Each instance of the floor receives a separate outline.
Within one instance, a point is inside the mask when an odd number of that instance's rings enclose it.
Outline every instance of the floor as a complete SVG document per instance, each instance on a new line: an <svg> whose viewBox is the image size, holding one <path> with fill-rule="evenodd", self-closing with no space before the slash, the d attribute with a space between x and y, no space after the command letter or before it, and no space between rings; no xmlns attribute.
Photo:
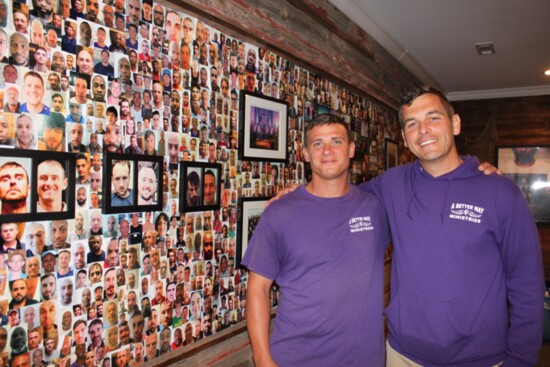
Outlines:
<svg viewBox="0 0 550 367"><path fill-rule="evenodd" d="M549 367L550 365L550 341L546 341L548 342L544 342L542 347L540 356L539 361L536 367Z"/></svg>

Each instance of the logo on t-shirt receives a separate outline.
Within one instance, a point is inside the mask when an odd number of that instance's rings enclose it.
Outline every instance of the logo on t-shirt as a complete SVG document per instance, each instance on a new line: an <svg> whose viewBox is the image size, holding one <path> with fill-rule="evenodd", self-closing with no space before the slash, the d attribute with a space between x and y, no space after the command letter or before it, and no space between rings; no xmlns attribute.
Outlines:
<svg viewBox="0 0 550 367"><path fill-rule="evenodd" d="M372 225L370 216L367 216L363 217L359 217L351 218L349 221L350 233L366 231L370 231L374 229Z"/></svg>
<svg viewBox="0 0 550 367"><path fill-rule="evenodd" d="M449 218L454 219L476 223L481 223L482 216L485 209L480 207L469 204L459 203L452 203L451 208L451 213L449 214Z"/></svg>

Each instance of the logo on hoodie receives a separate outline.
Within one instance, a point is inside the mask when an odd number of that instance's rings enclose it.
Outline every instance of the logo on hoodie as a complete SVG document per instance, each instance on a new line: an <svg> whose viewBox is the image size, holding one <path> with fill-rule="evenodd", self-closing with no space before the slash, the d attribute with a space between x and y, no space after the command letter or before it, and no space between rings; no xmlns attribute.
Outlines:
<svg viewBox="0 0 550 367"><path fill-rule="evenodd" d="M482 216L485 209L480 207L469 204L459 203L452 203L451 208L451 212L448 218L454 219L476 223L481 223Z"/></svg>
<svg viewBox="0 0 550 367"><path fill-rule="evenodd" d="M350 233L375 230L374 229L372 225L370 216L366 216L364 217L359 217L351 218L349 221Z"/></svg>

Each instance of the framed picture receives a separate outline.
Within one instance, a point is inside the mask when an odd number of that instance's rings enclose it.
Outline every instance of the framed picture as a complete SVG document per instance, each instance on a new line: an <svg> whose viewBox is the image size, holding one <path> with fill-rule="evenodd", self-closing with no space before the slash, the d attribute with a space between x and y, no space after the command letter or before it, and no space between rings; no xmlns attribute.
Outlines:
<svg viewBox="0 0 550 367"><path fill-rule="evenodd" d="M103 204L103 212L107 214L120 213L126 213L144 211L161 211L163 208L163 189L161 180L163 176L163 157L159 156L150 156L130 154L108 153L104 154L104 169L103 178L110 178L110 180L105 179L103 183L103 191L104 195Z"/></svg>
<svg viewBox="0 0 550 367"><path fill-rule="evenodd" d="M198 211L215 210L220 208L221 199L220 198L221 187L222 165L209 163L182 161L180 164L180 184L179 207L181 213Z"/></svg>
<svg viewBox="0 0 550 367"><path fill-rule="evenodd" d="M535 221L539 224L550 225L550 146L496 146L496 166L507 176L511 178L517 183L525 198L533 214Z"/></svg>
<svg viewBox="0 0 550 367"><path fill-rule="evenodd" d="M240 212L241 212L240 221L238 221L238 233L239 237L236 252L236 264L240 265L242 259L247 249L250 240L259 221L262 214L265 209L265 205L269 199L263 198L242 198Z"/></svg>
<svg viewBox="0 0 550 367"><path fill-rule="evenodd" d="M22 222L29 221L67 219L74 218L75 206L75 154L44 151L9 149L0 149L0 222Z"/></svg>
<svg viewBox="0 0 550 367"><path fill-rule="evenodd" d="M288 104L284 101L249 92L245 90L240 90L240 130L239 153L240 160L256 160L282 162L286 162L288 158L287 146L288 132Z"/></svg>
<svg viewBox="0 0 550 367"><path fill-rule="evenodd" d="M398 165L398 161L399 157L398 152L398 146L397 142L394 141L389 139L385 139L385 169L387 170Z"/></svg>

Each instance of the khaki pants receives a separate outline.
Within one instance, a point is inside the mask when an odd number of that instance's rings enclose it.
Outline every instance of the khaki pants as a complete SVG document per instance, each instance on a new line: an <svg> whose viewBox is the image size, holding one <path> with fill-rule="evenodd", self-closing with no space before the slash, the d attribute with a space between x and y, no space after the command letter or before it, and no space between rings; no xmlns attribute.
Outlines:
<svg viewBox="0 0 550 367"><path fill-rule="evenodd" d="M386 352L387 358L386 363L386 367L422 367L422 365L418 364L404 356L399 353L390 346L389 342L386 342ZM500 362L492 367L497 367L503 364Z"/></svg>
<svg viewBox="0 0 550 367"><path fill-rule="evenodd" d="M386 363L386 367L422 367L422 366L402 355L392 348L388 341L386 343L386 352L387 358Z"/></svg>

